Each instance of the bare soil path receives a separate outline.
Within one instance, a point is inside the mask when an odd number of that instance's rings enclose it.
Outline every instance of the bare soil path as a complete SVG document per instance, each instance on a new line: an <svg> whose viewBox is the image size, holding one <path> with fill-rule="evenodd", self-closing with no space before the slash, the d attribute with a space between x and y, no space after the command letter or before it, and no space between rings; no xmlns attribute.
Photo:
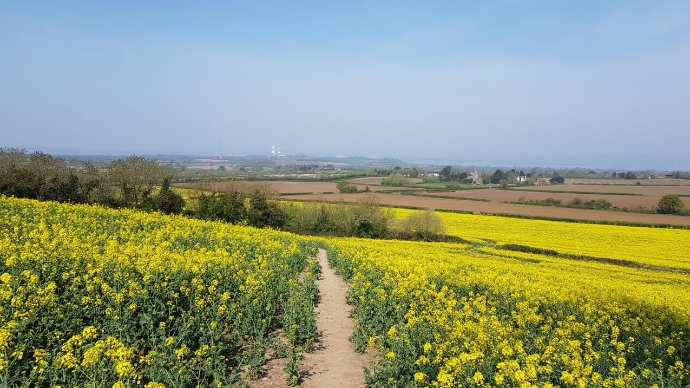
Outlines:
<svg viewBox="0 0 690 388"><path fill-rule="evenodd" d="M365 387L363 367L370 365L370 359L365 355L357 353L349 339L355 328L354 320L350 316L352 307L346 303L347 285L328 264L326 251L321 249L318 256L319 262L322 267L322 276L316 281L320 291L320 299L317 309L317 324L319 335L313 352L306 354L301 367L302 373L302 387L308 388L317 387L328 387L351 388Z"/></svg>
<svg viewBox="0 0 690 388"><path fill-rule="evenodd" d="M319 249L318 259L322 269L321 277L317 281L321 299L316 307L318 336L314 344L314 349L311 353L307 353L300 367L300 386L306 388L327 387L350 388L366 388L363 367L372 364L369 356L357 353L349 339L355 328L354 320L350 316L352 307L346 303L347 285L328 264L326 250ZM273 358L269 355L269 359L263 369L266 376L249 382L249 388L271 388L286 387L287 373L283 370L287 362L287 358Z"/></svg>

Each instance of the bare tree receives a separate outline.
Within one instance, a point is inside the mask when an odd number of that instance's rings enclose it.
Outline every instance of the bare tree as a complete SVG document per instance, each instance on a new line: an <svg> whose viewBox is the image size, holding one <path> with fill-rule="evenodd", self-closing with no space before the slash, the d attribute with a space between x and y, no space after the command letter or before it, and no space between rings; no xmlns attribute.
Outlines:
<svg viewBox="0 0 690 388"><path fill-rule="evenodd" d="M119 189L120 200L124 206L137 206L150 194L155 184L161 182L163 178L167 175L165 169L154 160L137 156L133 156L125 159L119 159L111 164L108 173L108 182Z"/></svg>

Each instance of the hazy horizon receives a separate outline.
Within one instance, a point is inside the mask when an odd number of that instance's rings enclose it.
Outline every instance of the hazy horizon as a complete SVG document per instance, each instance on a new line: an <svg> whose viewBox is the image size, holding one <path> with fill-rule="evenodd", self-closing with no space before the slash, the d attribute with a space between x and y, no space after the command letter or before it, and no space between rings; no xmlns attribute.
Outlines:
<svg viewBox="0 0 690 388"><path fill-rule="evenodd" d="M445 157L407 157L403 155L374 155L353 153L349 154L326 154L301 153L297 154L287 154L288 157L302 155L315 159L350 158L385 158L398 159L408 165L428 166L432 165L441 166L447 165L469 167L475 166L479 168L489 167L516 168L528 168L537 167L563 169L577 168L618 171L642 171L646 170L665 171L689 171L685 166L690 166L690 157L657 156L641 157L602 155L586 155L576 156L568 155L548 157L536 155L516 154L501 154L491 153L471 155L460 155ZM109 152L99 153L86 150L71 152L62 152L49 149L36 149L17 147L28 152L41 151L60 157L112 157L144 156L164 161L166 156L179 156L203 158L210 157L214 158L247 157L270 157L270 152L242 153L223 154L201 153L177 153L155 152L146 153L128 152Z"/></svg>
<svg viewBox="0 0 690 388"><path fill-rule="evenodd" d="M134 3L46 2L3 2L0 10L0 145L61 154L159 154L214 155L222 153L268 155L271 145L279 145L289 154L395 157L405 160L466 160L473 163L554 164L573 167L679 169L690 170L690 106L690 3L681 1L628 1L560 3L532 0L425 3L399 2L300 3L254 2L248 4L160 2Z"/></svg>

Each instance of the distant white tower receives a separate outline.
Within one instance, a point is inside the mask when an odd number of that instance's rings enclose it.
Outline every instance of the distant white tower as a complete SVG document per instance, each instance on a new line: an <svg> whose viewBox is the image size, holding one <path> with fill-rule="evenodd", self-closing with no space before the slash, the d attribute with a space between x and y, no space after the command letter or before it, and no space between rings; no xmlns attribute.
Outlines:
<svg viewBox="0 0 690 388"><path fill-rule="evenodd" d="M276 156L276 146L272 146L271 149L271 156L274 157Z"/></svg>
<svg viewBox="0 0 690 388"><path fill-rule="evenodd" d="M483 178L480 176L479 175L475 165L474 175L473 173L472 179L474 184L478 184L479 185L483 184Z"/></svg>

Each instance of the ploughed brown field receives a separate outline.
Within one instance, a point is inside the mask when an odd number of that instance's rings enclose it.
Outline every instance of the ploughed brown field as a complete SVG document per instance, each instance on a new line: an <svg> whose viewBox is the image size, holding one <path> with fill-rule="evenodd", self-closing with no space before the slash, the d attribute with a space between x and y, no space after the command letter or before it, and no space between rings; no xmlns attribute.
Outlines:
<svg viewBox="0 0 690 388"><path fill-rule="evenodd" d="M549 192L536 192L512 190L503 190L483 189L481 190L464 190L451 192L435 191L428 191L420 192L420 194L431 196L480 199L484 199L496 202L515 202L523 198L527 200L544 200L551 198L561 200L565 206L577 197L585 201L604 199L616 206L621 207L638 207L640 206L652 209L656 208L662 196L638 196L616 195L594 194L584 194ZM690 207L690 197L681 198L685 203L687 207Z"/></svg>
<svg viewBox="0 0 690 388"><path fill-rule="evenodd" d="M384 177L365 177L363 178L359 178L351 179L350 182L357 184L379 185L381 185L383 178Z"/></svg>
<svg viewBox="0 0 690 388"><path fill-rule="evenodd" d="M513 190L520 191L540 191L544 190L556 192L562 191L581 192L610 193L629 193L652 196L662 196L667 194L690 195L690 186L631 186L609 185L545 185L543 186L532 186L522 187Z"/></svg>
<svg viewBox="0 0 690 388"><path fill-rule="evenodd" d="M249 181L248 184L264 184L281 194L292 194L313 193L317 194L326 193L339 193L335 182L310 182L288 181ZM372 184L369 188L372 192L391 190L420 190L419 188L405 187L400 188L396 187L376 186ZM177 187L200 189L204 186L197 183L183 183L174 185ZM222 187L225 182L216 182L210 190L215 190L222 191ZM367 184L356 184L358 190L362 191L366 189ZM237 182L227 183L230 184L237 184ZM374 178L379 180L379 185L381 178Z"/></svg>
<svg viewBox="0 0 690 388"><path fill-rule="evenodd" d="M607 211L526 205L453 199L435 198L395 194L380 194L331 194L309 195L295 195L287 198L301 200L327 202L356 202L367 195L376 198L381 205L404 206L426 208L433 210L451 210L468 211L476 213L500 213L540 217L601 221L660 224L683 225L690 225L690 217L668 215L631 213L612 211Z"/></svg>
<svg viewBox="0 0 690 388"><path fill-rule="evenodd" d="M264 182L256 182L266 184L281 194L300 193L322 193L326 192L337 193L336 183L332 182L302 182L280 181L268 181Z"/></svg>
<svg viewBox="0 0 690 388"><path fill-rule="evenodd" d="M641 179L635 180L613 179L566 179L565 185L622 185L635 186L638 182L643 186L690 186L690 180L682 179Z"/></svg>
<svg viewBox="0 0 690 388"><path fill-rule="evenodd" d="M256 183L265 183L281 194L304 193L339 193L335 182L303 182L281 181L266 181ZM377 186L369 184L369 189L373 192L389 190L419 190L419 188L397 188L381 186ZM356 184L357 188L361 191L365 190L368 184Z"/></svg>

